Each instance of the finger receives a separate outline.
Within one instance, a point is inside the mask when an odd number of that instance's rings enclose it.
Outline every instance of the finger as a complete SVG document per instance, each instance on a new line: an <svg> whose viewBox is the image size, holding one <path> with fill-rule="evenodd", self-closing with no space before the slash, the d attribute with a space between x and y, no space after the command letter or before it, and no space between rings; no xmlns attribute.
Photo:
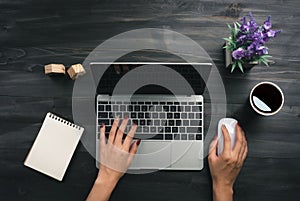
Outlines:
<svg viewBox="0 0 300 201"><path fill-rule="evenodd" d="M130 148L130 146L132 142L134 136L137 128L137 125L135 124L134 123L131 127L131 128L126 137L123 144L123 150L127 151L128 152Z"/></svg>
<svg viewBox="0 0 300 201"><path fill-rule="evenodd" d="M101 147L106 145L105 132L105 126L103 123L100 128L100 147Z"/></svg>
<svg viewBox="0 0 300 201"><path fill-rule="evenodd" d="M246 144L246 147L243 153L242 160L243 162L246 158L248 153L248 146Z"/></svg>
<svg viewBox="0 0 300 201"><path fill-rule="evenodd" d="M223 147L224 147L223 152L222 154L226 154L231 152L231 138L227 129L225 125L222 125L221 130L222 128L222 133L224 138Z"/></svg>
<svg viewBox="0 0 300 201"><path fill-rule="evenodd" d="M242 146L239 152L239 154L238 158L242 158L244 152L247 144L246 138L244 133L242 129L241 128L242 142Z"/></svg>
<svg viewBox="0 0 300 201"><path fill-rule="evenodd" d="M141 139L139 139L133 143L129 151L129 156L128 161L130 165L132 161L136 153L137 153L138 147L140 145Z"/></svg>
<svg viewBox="0 0 300 201"><path fill-rule="evenodd" d="M116 116L115 118L109 134L108 142L112 144L114 143L116 133L119 123L119 116Z"/></svg>
<svg viewBox="0 0 300 201"><path fill-rule="evenodd" d="M238 156L240 152L243 145L243 140L244 142L243 138L244 138L241 127L237 124L236 125L236 141L234 147L233 152Z"/></svg>
<svg viewBox="0 0 300 201"><path fill-rule="evenodd" d="M217 157L217 145L218 141L217 134L213 139L211 143L210 142L209 155L208 157L212 159L216 157Z"/></svg>
<svg viewBox="0 0 300 201"><path fill-rule="evenodd" d="M117 131L117 132L114 143L115 144L119 147L123 146L122 145L122 140L124 132L128 123L128 117L124 118L126 119L123 119L121 124L118 130Z"/></svg>

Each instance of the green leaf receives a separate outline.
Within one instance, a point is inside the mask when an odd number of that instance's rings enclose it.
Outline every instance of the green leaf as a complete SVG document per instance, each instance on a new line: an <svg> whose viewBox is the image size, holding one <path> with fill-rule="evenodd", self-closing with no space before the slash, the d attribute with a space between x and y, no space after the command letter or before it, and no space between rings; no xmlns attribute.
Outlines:
<svg viewBox="0 0 300 201"><path fill-rule="evenodd" d="M242 62L237 62L240 70L241 70L242 73L244 73L243 69Z"/></svg>
<svg viewBox="0 0 300 201"><path fill-rule="evenodd" d="M236 61L232 64L231 73L232 73L236 67Z"/></svg>

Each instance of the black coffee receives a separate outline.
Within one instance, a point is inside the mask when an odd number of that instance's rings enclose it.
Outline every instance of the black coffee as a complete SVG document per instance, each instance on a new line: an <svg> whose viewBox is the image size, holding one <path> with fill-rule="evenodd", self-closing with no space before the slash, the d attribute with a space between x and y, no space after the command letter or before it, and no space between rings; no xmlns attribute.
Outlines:
<svg viewBox="0 0 300 201"><path fill-rule="evenodd" d="M266 83L260 85L255 88L252 94L251 100L256 109L257 109L262 112L267 113L272 113L279 109L282 103L283 99L283 98L279 90L274 86L270 84ZM271 110L272 111L265 111L261 110L258 106L254 104L254 102L253 97L255 96L267 105Z"/></svg>

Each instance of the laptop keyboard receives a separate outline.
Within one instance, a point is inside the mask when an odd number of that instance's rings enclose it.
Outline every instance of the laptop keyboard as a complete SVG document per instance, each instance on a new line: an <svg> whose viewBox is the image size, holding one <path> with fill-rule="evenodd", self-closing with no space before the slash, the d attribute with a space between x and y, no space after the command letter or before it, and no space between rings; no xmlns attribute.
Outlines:
<svg viewBox="0 0 300 201"><path fill-rule="evenodd" d="M136 123L138 126L134 138L139 138L143 140L180 140L184 141L191 140L202 140L203 132L202 122L203 118L203 102L187 101L138 101L134 102L124 101L97 101L97 135L99 140L99 134L100 126L103 122L106 127L106 136L108 136L110 130L114 120L117 115L122 119L129 116L129 122L124 133L124 139L126 134L130 129L132 123Z"/></svg>

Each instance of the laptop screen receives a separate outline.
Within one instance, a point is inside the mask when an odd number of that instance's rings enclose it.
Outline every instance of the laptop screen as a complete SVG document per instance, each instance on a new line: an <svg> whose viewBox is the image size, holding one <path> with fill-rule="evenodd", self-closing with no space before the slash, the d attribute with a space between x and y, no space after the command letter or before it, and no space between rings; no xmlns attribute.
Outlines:
<svg viewBox="0 0 300 201"><path fill-rule="evenodd" d="M202 95L205 89L207 80L211 70L212 64L208 63L156 63L138 62L140 63L128 62L104 63L90 63L93 76L97 86L97 94L106 94L110 95L115 94L132 94L133 91L136 94L166 94L189 95L193 94Z"/></svg>

